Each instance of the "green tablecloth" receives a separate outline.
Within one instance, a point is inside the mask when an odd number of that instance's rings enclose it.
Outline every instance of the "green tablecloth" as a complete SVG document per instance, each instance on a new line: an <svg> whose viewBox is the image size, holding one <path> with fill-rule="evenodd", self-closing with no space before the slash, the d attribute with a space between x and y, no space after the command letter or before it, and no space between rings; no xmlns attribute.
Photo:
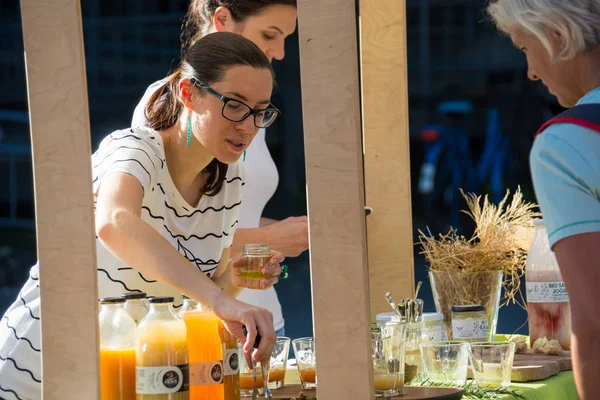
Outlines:
<svg viewBox="0 0 600 400"><path fill-rule="evenodd" d="M511 388L516 390L528 400L578 400L573 373L572 371L564 371L552 377L539 381L524 383L513 382ZM498 341L504 341L509 339L511 335L496 334L495 340ZM515 396L505 395L500 397L500 399L513 400ZM521 335L513 335L516 336L523 336Z"/></svg>
<svg viewBox="0 0 600 400"><path fill-rule="evenodd" d="M511 388L516 390L528 400L578 400L573 373L572 371L564 371L552 377L539 381L524 383L512 383ZM503 395L498 398L505 400L518 399L510 395Z"/></svg>

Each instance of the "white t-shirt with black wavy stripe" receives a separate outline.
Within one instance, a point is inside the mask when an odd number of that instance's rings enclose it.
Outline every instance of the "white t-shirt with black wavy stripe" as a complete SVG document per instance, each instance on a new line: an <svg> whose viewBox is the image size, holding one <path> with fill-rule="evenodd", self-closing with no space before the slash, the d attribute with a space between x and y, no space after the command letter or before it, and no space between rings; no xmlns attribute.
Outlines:
<svg viewBox="0 0 600 400"><path fill-rule="evenodd" d="M238 224L238 215L242 198L242 188L245 183L241 161L229 165L225 182L220 192L215 196L202 196L197 206L193 207L184 200L172 182L165 160L164 146L158 133L148 128L133 128L114 132L103 140L97 152L92 156L94 193L96 193L104 178L114 172L123 172L134 176L142 184L144 195L141 218L163 236L179 253L190 261L189 267L197 269L211 278L219 263L223 249L231 246L233 235ZM39 267L37 263L31 268L30 277L0 321L0 400L41 400L41 365ZM144 291L149 295L174 297L180 305L179 292L155 280L150 276L143 276L116 258L97 239L97 260L99 297L118 296L126 292Z"/></svg>
<svg viewBox="0 0 600 400"><path fill-rule="evenodd" d="M219 193L215 196L203 195L196 207L187 203L176 188L169 173L161 136L149 128L138 127L114 132L102 141L97 152L92 157L94 194L98 191L104 178L115 172L127 173L135 177L141 184L144 191L141 218L158 232L183 256L190 261L190 267L198 269L209 277L213 276L219 264L223 250L231 246L234 233L238 223L238 216L242 199L242 188L244 184L243 167L240 161L229 165L225 181ZM180 304L180 293L157 281L151 276L145 276L123 263L105 248L98 239L97 246L99 297L115 296L127 292L142 291L154 296L176 296L176 305Z"/></svg>

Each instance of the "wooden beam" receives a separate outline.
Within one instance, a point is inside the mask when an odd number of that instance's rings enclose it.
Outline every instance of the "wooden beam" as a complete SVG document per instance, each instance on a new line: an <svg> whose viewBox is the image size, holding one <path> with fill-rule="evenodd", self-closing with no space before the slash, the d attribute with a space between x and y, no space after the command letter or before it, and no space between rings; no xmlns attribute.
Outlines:
<svg viewBox="0 0 600 400"><path fill-rule="evenodd" d="M372 360L369 324L369 294L366 252L361 130L360 126L358 70L355 7L355 0L298 0L300 51L309 225L314 332L316 343L318 386L318 399L367 399L373 396Z"/></svg>
<svg viewBox="0 0 600 400"><path fill-rule="evenodd" d="M403 297L412 296L414 290L413 231L411 213L410 167L409 151L406 36L406 9L404 0L379 0L375 1L360 1L361 71L362 75L363 124L365 155L366 204L375 210L367 218L370 295L372 319L377 313L391 311L384 297L385 291L391 291L397 301Z"/></svg>
<svg viewBox="0 0 600 400"><path fill-rule="evenodd" d="M99 355L96 259L91 169L91 150L85 65L80 4L79 0L21 0L21 6L26 64L33 158L38 254L40 266L41 322L43 392L43 400L99 400Z"/></svg>

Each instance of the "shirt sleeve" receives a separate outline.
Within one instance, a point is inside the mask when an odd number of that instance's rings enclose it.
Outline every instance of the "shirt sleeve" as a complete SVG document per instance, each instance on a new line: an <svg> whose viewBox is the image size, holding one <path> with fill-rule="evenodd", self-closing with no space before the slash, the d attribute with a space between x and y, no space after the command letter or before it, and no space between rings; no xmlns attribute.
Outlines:
<svg viewBox="0 0 600 400"><path fill-rule="evenodd" d="M579 234L600 231L600 175L598 169L600 134L589 130L568 124L557 124L550 127L536 139L530 158L532 176L537 199L540 205L547 229L551 248L562 239Z"/></svg>
<svg viewBox="0 0 600 400"><path fill-rule="evenodd" d="M99 188L103 180L112 173L119 172L126 173L136 178L140 183L145 193L155 186L158 172L162 168L163 162L156 153L156 149L147 141L150 139L131 130L122 134L114 133L106 137L102 142L98 150L92 157L93 185L94 194L97 194Z"/></svg>
<svg viewBox="0 0 600 400"><path fill-rule="evenodd" d="M166 80L160 80L150 85L146 90L142 98L135 108L132 118L131 127L142 127L146 126L146 117L145 110L149 100L152 95L157 90L163 85L165 84Z"/></svg>

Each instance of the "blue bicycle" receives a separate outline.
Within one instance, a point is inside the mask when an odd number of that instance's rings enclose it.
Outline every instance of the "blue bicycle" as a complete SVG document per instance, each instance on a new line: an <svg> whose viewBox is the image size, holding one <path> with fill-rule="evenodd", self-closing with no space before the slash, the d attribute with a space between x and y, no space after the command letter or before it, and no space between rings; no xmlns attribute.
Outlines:
<svg viewBox="0 0 600 400"><path fill-rule="evenodd" d="M488 109L487 114L485 143L480 157L475 164L471 146L469 133L473 124L474 112L473 104L467 100L454 100L440 103L436 111L440 124L424 126L419 135L424 147L424 160L421 168L418 186L418 192L422 194L426 220L433 223L435 210L441 207L448 209L450 216L450 225L459 229L459 212L461 205L460 188L468 192L489 193L493 201L497 203L503 198L506 186L505 177L514 177L514 162L510 153L510 139L502 134L499 110L494 107Z"/></svg>

